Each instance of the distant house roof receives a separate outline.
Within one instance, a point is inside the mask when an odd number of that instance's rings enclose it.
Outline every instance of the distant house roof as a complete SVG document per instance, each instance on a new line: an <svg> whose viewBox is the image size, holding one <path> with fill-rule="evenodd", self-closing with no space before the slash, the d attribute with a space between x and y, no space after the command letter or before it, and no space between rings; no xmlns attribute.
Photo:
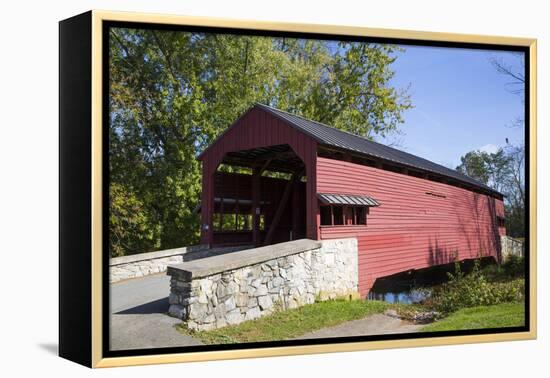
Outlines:
<svg viewBox="0 0 550 378"><path fill-rule="evenodd" d="M381 159L429 172L434 173L466 183L500 195L502 194L477 180L472 178L457 171L435 163L423 158L414 155L367 139L306 118L293 114L262 104L256 104L254 106L264 110L283 120L288 124L315 139L319 144L338 148L343 150L355 152L367 156Z"/></svg>

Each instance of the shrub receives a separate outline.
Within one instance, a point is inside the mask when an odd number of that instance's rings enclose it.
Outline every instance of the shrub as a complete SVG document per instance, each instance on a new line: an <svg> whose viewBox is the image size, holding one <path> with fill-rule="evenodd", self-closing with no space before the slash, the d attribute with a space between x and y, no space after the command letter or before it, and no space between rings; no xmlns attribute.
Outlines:
<svg viewBox="0 0 550 378"><path fill-rule="evenodd" d="M525 270L525 261L523 257L515 256L510 256L501 264L491 264L486 266L482 268L482 273L489 282L504 281L508 281L512 279L516 279L524 276Z"/></svg>
<svg viewBox="0 0 550 378"><path fill-rule="evenodd" d="M121 185L116 183L111 183L109 189L109 242L110 256L115 257L158 250L160 246L160 239L161 229L152 219L151 215L142 202L137 194Z"/></svg>
<svg viewBox="0 0 550 378"><path fill-rule="evenodd" d="M508 276L513 277L519 277L524 275L525 271L525 261L523 257L512 255L510 255L502 265L503 270Z"/></svg>
<svg viewBox="0 0 550 378"><path fill-rule="evenodd" d="M506 282L498 282L492 283L488 281L480 268L480 262L476 259L472 272L466 276L461 270L460 263L455 263L455 273L448 273L449 281L434 290L433 297L433 307L438 311L445 313L449 313L459 309L469 307L493 305L508 302L521 301L524 297L524 280L522 279Z"/></svg>

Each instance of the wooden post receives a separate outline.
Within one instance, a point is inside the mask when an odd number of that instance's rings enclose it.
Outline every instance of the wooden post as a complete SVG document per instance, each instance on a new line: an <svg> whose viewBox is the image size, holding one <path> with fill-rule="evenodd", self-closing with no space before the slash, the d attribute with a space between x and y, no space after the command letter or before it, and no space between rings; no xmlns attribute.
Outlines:
<svg viewBox="0 0 550 378"><path fill-rule="evenodd" d="M296 183L299 178L303 175L303 171L298 174L294 173L290 180L286 185L283 195L280 201L267 234L263 244L267 245L271 242L275 230L278 226L281 217L283 213L289 198L291 192L293 187Z"/></svg>
<svg viewBox="0 0 550 378"><path fill-rule="evenodd" d="M225 231L224 226L224 222L225 218L224 213L224 200L223 195L220 199L220 231Z"/></svg>
<svg viewBox="0 0 550 378"><path fill-rule="evenodd" d="M213 224L213 216L215 205L214 201L215 191L214 183L216 170L215 165L210 161L208 160L203 162L203 180L202 184L203 190L201 198L201 243L211 247L214 241Z"/></svg>
<svg viewBox="0 0 550 378"><path fill-rule="evenodd" d="M255 246L259 246L261 242L260 237L260 190L260 186L261 169L254 168L252 178L252 204L251 208L252 214L252 241Z"/></svg>
<svg viewBox="0 0 550 378"><path fill-rule="evenodd" d="M240 185L239 181L239 177L237 174L236 179L236 186L235 205L234 209L235 215L235 231L238 231L239 229L239 195L240 197L239 189L239 185Z"/></svg>
<svg viewBox="0 0 550 378"><path fill-rule="evenodd" d="M299 180L298 181L294 183L294 187L292 197L292 232L290 240L291 239L292 240L297 238L298 231L299 217L300 213L298 210L300 206L299 201L299 189L300 185Z"/></svg>

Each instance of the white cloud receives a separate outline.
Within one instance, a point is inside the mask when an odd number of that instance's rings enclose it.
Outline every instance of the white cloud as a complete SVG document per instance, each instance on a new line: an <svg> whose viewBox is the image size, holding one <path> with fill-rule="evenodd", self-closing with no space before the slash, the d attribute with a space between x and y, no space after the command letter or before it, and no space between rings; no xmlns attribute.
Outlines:
<svg viewBox="0 0 550 378"><path fill-rule="evenodd" d="M480 151L492 154L497 152L499 148L499 147L493 144L487 144L479 148L479 152Z"/></svg>

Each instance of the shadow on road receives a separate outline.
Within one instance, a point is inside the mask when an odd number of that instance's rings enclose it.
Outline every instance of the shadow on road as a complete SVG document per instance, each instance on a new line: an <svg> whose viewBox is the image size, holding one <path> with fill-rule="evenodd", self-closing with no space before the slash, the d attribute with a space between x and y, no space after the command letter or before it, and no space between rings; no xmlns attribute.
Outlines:
<svg viewBox="0 0 550 378"><path fill-rule="evenodd" d="M169 304L167 297L161 299L153 301L131 308L121 311L114 313L117 314L125 315L128 314L152 314L159 313L163 314L168 312Z"/></svg>

